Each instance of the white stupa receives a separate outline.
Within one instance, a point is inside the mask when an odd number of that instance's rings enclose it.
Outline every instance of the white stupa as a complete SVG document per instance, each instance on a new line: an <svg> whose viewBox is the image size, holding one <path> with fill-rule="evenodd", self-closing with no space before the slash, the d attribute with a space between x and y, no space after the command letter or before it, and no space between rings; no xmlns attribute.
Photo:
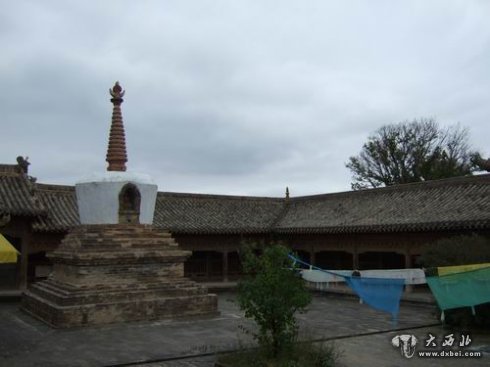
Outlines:
<svg viewBox="0 0 490 367"><path fill-rule="evenodd" d="M120 105L123 101L124 92L117 81L115 85L110 91L113 110L109 141L106 159L108 163L107 172L94 173L82 179L76 183L76 193L80 220L81 224L121 224L125 223L144 224L152 225L158 187L149 175L131 172L126 172L126 166L127 158L124 129Z"/></svg>

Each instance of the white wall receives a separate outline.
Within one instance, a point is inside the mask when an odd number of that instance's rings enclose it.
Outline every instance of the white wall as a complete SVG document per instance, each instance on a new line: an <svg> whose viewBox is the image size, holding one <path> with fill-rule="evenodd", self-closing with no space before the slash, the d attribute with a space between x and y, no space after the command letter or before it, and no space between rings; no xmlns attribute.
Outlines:
<svg viewBox="0 0 490 367"><path fill-rule="evenodd" d="M119 223L119 195L121 190L126 184L131 183L137 187L141 195L140 217L138 221L142 224L152 224L154 213L158 186L154 184L149 176L123 172L107 172L97 175L93 175L81 181L76 184L76 193L80 220L81 224L115 224Z"/></svg>

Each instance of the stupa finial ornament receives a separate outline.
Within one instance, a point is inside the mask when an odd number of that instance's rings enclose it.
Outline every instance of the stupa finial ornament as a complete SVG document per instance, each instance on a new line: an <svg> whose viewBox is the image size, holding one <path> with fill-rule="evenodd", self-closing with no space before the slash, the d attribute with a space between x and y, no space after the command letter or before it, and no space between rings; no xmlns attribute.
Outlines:
<svg viewBox="0 0 490 367"><path fill-rule="evenodd" d="M107 171L126 171L127 154L126 151L125 135L121 110L120 106L122 103L125 92L119 84L119 82L116 82L113 88L109 90L110 95L112 96L111 101L113 104L113 110L111 126L106 160L108 163Z"/></svg>
<svg viewBox="0 0 490 367"><path fill-rule="evenodd" d="M120 85L118 81L116 81L114 87L111 89L109 89L109 92L113 99L117 99L121 102L123 101L122 98L124 96L125 92ZM112 101L114 103L115 101L111 99L111 103Z"/></svg>

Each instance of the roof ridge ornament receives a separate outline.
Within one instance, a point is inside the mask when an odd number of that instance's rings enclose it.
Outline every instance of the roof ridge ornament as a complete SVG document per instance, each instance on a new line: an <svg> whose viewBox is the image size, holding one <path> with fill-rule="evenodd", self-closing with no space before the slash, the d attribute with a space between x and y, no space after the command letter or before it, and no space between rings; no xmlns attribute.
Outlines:
<svg viewBox="0 0 490 367"><path fill-rule="evenodd" d="M112 96L111 101L113 104L113 110L106 160L108 163L107 171L126 171L127 154L126 150L125 133L123 123L122 115L120 106L124 100L123 99L125 92L120 85L117 80L113 88L108 90L111 96Z"/></svg>
<svg viewBox="0 0 490 367"><path fill-rule="evenodd" d="M16 158L17 162L17 171L22 175L23 175L27 176L30 163L28 160L29 160L29 157L27 156L24 158L23 156L19 156Z"/></svg>

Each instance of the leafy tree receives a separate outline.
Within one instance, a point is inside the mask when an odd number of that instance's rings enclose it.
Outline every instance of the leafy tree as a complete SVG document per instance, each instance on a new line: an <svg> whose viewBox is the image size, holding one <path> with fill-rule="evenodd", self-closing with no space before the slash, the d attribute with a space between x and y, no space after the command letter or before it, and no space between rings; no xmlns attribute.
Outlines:
<svg viewBox="0 0 490 367"><path fill-rule="evenodd" d="M394 124L386 125L376 131L363 146L359 155L350 157L346 167L353 172L353 181L351 185L354 190L444 178L467 175L477 170L476 159L477 153L470 152L468 141L468 130L457 125L443 129L434 119L421 119Z"/></svg>
<svg viewBox="0 0 490 367"><path fill-rule="evenodd" d="M289 250L284 246L277 244L262 247L262 254L258 254L256 249L252 246L245 247L242 254L242 262L245 278L239 283L237 300L241 309L245 311L245 317L253 319L258 326L258 333L253 335L263 349L269 352L274 358L294 343L297 333L297 327L295 317L295 312L304 310L311 301L311 296L306 288L303 279L294 271L292 262L288 257Z"/></svg>
<svg viewBox="0 0 490 367"><path fill-rule="evenodd" d="M490 172L490 158L485 159L481 157L480 153L475 153L472 158L472 162L477 166L479 170L484 171Z"/></svg>

